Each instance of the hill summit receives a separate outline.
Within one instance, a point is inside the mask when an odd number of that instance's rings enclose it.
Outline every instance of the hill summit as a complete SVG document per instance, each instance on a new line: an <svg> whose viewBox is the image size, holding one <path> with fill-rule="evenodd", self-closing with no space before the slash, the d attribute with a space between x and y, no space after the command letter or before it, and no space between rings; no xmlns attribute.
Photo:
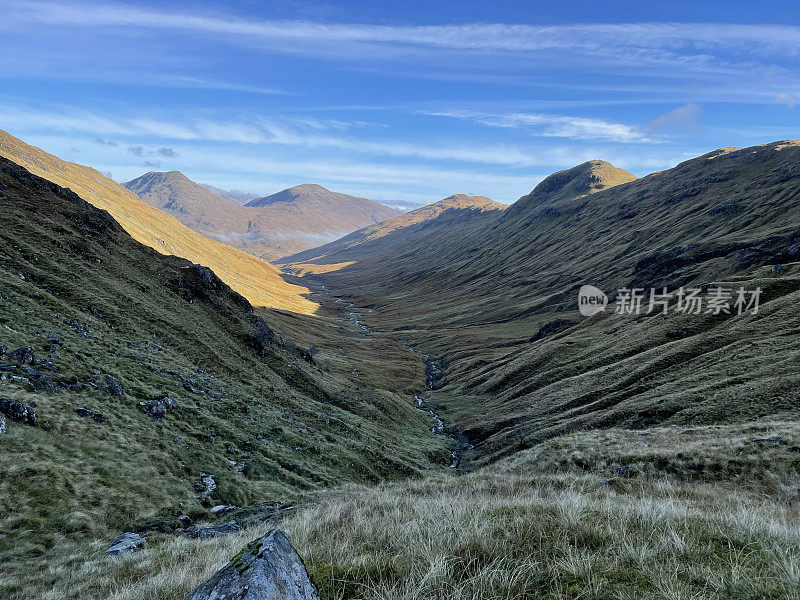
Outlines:
<svg viewBox="0 0 800 600"><path fill-rule="evenodd" d="M601 160L591 160L570 168L551 174L539 183L530 194L521 198L509 209L508 214L516 214L533 208L540 209L546 207L553 207L567 203L577 198L598 192L605 189L632 181L637 178L627 171L614 167L611 163Z"/></svg>
<svg viewBox="0 0 800 600"><path fill-rule="evenodd" d="M150 172L124 184L146 203L168 213L196 232L268 260L272 260L329 242L353 231L399 215L399 211L366 199L332 191L316 184L305 184L286 189L271 195L257 198L244 205L229 197L224 197L193 181L179 171Z"/></svg>
<svg viewBox="0 0 800 600"><path fill-rule="evenodd" d="M291 187L270 195L255 199L247 203L246 207L262 207L285 203L291 203L295 205L311 208L332 207L337 209L370 214L376 222L398 215L398 211L364 198L332 191L320 185L308 183Z"/></svg>

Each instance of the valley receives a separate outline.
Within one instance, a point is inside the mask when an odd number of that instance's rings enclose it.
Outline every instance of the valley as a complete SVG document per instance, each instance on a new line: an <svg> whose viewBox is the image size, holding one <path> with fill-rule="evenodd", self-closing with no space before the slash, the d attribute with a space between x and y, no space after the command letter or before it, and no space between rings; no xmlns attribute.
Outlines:
<svg viewBox="0 0 800 600"><path fill-rule="evenodd" d="M460 193L276 261L282 268L201 235L93 170L66 162L4 134L0 153L0 199L6 225L0 232L0 398L8 399L0 481L0 596L12 598L181 599L251 541L278 525L290 535L323 599L336 598L795 598L798 592L798 396L800 268L800 144L785 141L744 149L721 149L640 179L599 159L553 174L511 206ZM630 314L612 309L624 288L761 289L758 311ZM609 309L587 319L577 312L578 288L588 282L610 295ZM123 531L145 537L143 548L116 558L104 552Z"/></svg>

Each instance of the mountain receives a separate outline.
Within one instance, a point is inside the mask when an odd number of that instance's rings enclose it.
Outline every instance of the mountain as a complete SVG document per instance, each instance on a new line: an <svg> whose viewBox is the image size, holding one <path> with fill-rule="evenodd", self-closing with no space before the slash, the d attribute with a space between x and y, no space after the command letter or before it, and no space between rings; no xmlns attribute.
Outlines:
<svg viewBox="0 0 800 600"><path fill-rule="evenodd" d="M252 541L277 526L289 533L323 598L500 597L653 597L677 590L682 597L791 597L797 587L795 562L800 342L800 142L781 142L744 149L722 149L657 173L588 194L594 173L583 171L512 211L483 198L453 197L390 225L375 226L291 269L310 266L304 278L322 306L313 316L253 309L210 270L139 244L105 211L3 159L0 166L0 408L30 422L28 408L9 409L9 398L36 412L37 426L9 419L0 437L0 505L14 508L0 512L0 597L181 598L224 564L234 578L243 552L259 553ZM588 282L616 297L619 287L762 288L760 311L743 314L616 314L610 309L586 319L577 312L577 289ZM145 548L120 560L102 553L123 530L146 536Z"/></svg>
<svg viewBox="0 0 800 600"><path fill-rule="evenodd" d="M274 311L257 312L209 269L159 252L134 240L110 213L92 205L73 192L37 176L6 159L0 157L0 297L0 420L4 426L0 436L0 505L18 508L0 511L0 561L3 565L0 595L5 598L40 597L56 583L40 576L45 560L99 556L122 531L139 531L152 540L192 534L183 528L192 520L211 525L268 518L314 490L347 482L366 483L415 474L448 456L444 444L430 433L428 415L414 408L407 395L367 386L349 374L359 363L338 370L326 364L329 359L344 362L350 344L340 335L336 350L312 350L262 318L291 321L294 335L300 327L327 335L339 326L321 318ZM209 509L216 505L252 506L220 521ZM60 597L110 597L106 588L88 593L66 592Z"/></svg>
<svg viewBox="0 0 800 600"><path fill-rule="evenodd" d="M148 204L166 212L197 232L270 261L330 241L361 227L398 215L398 211L363 198L358 198L330 191L320 186L309 184L294 187L266 197L254 199L245 206L223 197L192 181L180 172L174 171L163 173L148 173L123 185Z"/></svg>
<svg viewBox="0 0 800 600"><path fill-rule="evenodd" d="M243 205L259 197L259 195L254 193L241 191L242 190L224 190L208 184L200 184L205 188L215 194L224 198L227 198Z"/></svg>
<svg viewBox="0 0 800 600"><path fill-rule="evenodd" d="M424 236L435 230L446 230L462 223L478 224L496 216L496 211L505 210L507 206L482 196L470 196L462 194L455 194L435 203L425 206L377 224L364 228L333 242L282 259L278 262L286 264L311 262L317 264L335 264L344 260L353 260L356 256L367 259L371 256L383 256L392 250L388 247L396 243L409 244L414 236ZM400 233L380 242L377 240L394 233ZM359 249L363 249L363 253L359 254ZM307 265L311 270L315 267Z"/></svg>
<svg viewBox="0 0 800 600"><path fill-rule="evenodd" d="M318 307L302 295L308 291L300 286L288 284L272 265L249 254L199 235L170 216L143 203L135 194L91 168L62 160L22 141L0 129L0 155L26 168L34 174L48 179L79 194L82 198L97 207L108 211L134 239L164 254L172 254L209 267L225 282L255 305L287 309L302 313L312 313Z"/></svg>
<svg viewBox="0 0 800 600"><path fill-rule="evenodd" d="M322 256L287 265L285 269L304 274L312 287L324 284L331 294L373 310L361 320L372 330L395 332L430 357L429 380L435 387L427 402L473 442L482 461L566 432L601 427L644 428L659 425L739 423L762 417L786 418L800 380L790 365L800 359L800 343L792 332L798 330L798 260L800 256L800 142L784 141L743 149L725 148L684 162L673 168L635 180L595 160L546 179L528 196L476 226L467 222L448 228L431 228L408 238L403 230ZM577 313L578 288L588 283L608 293L613 303L621 288L674 289L684 286L762 289L764 306L757 315L674 314L636 318L607 311L587 320ZM614 177L597 179L596 164ZM604 188L590 193L598 182Z"/></svg>
<svg viewBox="0 0 800 600"><path fill-rule="evenodd" d="M598 160L592 160L568 169L551 174L539 183L530 194L519 199L508 213L512 215L520 212L555 207L566 204L578 198L612 187L635 180L635 176L624 170L615 167L606 161Z"/></svg>

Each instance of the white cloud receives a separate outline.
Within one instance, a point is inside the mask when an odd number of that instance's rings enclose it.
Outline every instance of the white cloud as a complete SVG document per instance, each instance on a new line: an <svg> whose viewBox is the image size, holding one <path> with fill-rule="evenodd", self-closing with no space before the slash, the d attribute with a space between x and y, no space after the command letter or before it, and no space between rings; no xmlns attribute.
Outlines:
<svg viewBox="0 0 800 600"><path fill-rule="evenodd" d="M256 40L269 43L292 42L281 47L285 51L318 53L321 46L335 45L338 49L368 45L376 50L401 47L411 51L415 48L435 48L478 52L527 53L549 51L564 52L590 57L598 64L609 61L628 64L661 63L672 62L686 68L708 68L715 50L725 49L755 53L762 56L799 57L800 27L785 25L711 23L602 23L546 26L474 23L456 25L396 26L357 24L339 24L298 21L247 20L230 16L205 16L201 14L159 10L122 4L94 3L33 2L24 0L6 0L4 10L5 23L33 22L54 25L162 29L226 36L231 42L251 45Z"/></svg>
<svg viewBox="0 0 800 600"><path fill-rule="evenodd" d="M436 112L426 113L431 115L475 120L475 122L492 127L531 129L544 137L559 137L573 139L626 142L654 142L641 128L620 123L611 122L600 119L539 113L490 114L467 111L456 111L454 112Z"/></svg>
<svg viewBox="0 0 800 600"><path fill-rule="evenodd" d="M307 128L299 127L291 120L256 118L243 123L206 118L188 119L181 123L163 119L132 117L103 117L84 111L47 112L0 106L0 121L11 123L20 130L39 130L84 132L95 136L109 135L155 139L187 141L226 142L253 144L268 144L316 149L323 148L336 149L359 154L376 154L384 156L421 158L431 160L454 161L511 166L532 166L544 164L542 154L513 146L493 145L466 145L462 144L442 145L414 143L391 139L366 139L349 136L345 137L308 132Z"/></svg>
<svg viewBox="0 0 800 600"><path fill-rule="evenodd" d="M675 108L651 121L649 125L651 129L657 132L663 132L670 133L679 130L694 132L698 131L699 125L697 120L702 111L699 105L691 102Z"/></svg>
<svg viewBox="0 0 800 600"><path fill-rule="evenodd" d="M792 93L783 91L778 93L774 97L774 102L778 104L782 104L788 107L788 108L792 108L800 102L800 98Z"/></svg>
<svg viewBox="0 0 800 600"><path fill-rule="evenodd" d="M551 48L571 49L581 48L594 50L609 43L616 47L631 46L646 48L674 47L679 45L703 48L751 43L760 47L763 52L780 53L797 56L800 27L781 25L762 25L711 23L635 23L544 26L479 23L431 26L397 26L346 24L328 24L303 21L260 21L155 10L119 4L33 2L12 0L7 3L7 18L14 20L94 26L101 25L193 30L202 32L271 38L412 44L462 49L507 50L537 50Z"/></svg>

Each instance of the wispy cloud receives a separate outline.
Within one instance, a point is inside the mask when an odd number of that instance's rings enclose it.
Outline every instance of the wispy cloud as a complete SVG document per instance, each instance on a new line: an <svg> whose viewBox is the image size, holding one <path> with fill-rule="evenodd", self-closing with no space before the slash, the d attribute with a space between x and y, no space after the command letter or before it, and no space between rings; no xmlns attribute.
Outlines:
<svg viewBox="0 0 800 600"><path fill-rule="evenodd" d="M533 51L547 49L580 49L591 51L628 47L650 49L706 49L751 44L763 54L777 54L794 57L800 55L798 44L800 27L785 25L707 23L612 23L545 26L478 23L424 26L394 26L359 24L335 24L304 21L287 21L251 20L221 16L205 16L197 14L155 10L121 4L32 2L23 0L6 1L6 18L11 20L92 26L111 26L187 30L209 33L277 39L306 40L408 45L494 51Z"/></svg>
<svg viewBox="0 0 800 600"><path fill-rule="evenodd" d="M483 125L502 128L527 129L543 137L557 137L573 139L625 142L650 142L654 141L644 130L638 127L600 119L539 113L517 113L501 114L481 113L470 111L453 111L449 112L430 112L425 114L470 120Z"/></svg>
<svg viewBox="0 0 800 600"><path fill-rule="evenodd" d="M171 158L177 158L179 155L174 149L162 147L161 148L149 150L140 145L133 145L127 147L127 152L139 157L150 156L156 157L155 156ZM159 166L157 165L149 164L146 166Z"/></svg>
<svg viewBox="0 0 800 600"><path fill-rule="evenodd" d="M778 104L782 104L788 107L788 108L792 108L797 105L800 100L797 95L790 93L791 92L782 91L775 94L774 98L774 102Z"/></svg>
<svg viewBox="0 0 800 600"><path fill-rule="evenodd" d="M702 111L701 107L694 103L687 103L687 104L677 107L651 121L649 125L650 129L656 132L666 132L673 133L676 131L682 131L695 132L700 128L697 120Z"/></svg>
<svg viewBox="0 0 800 600"><path fill-rule="evenodd" d="M27 129L84 132L99 135L112 135L130 137L144 137L168 140L282 145L312 149L328 148L360 154L375 154L384 156L420 158L430 160L446 160L510 166L534 166L543 164L542 154L512 145L496 145L436 144L414 143L393 139L372 139L313 132L305 128L295 126L292 119L281 121L276 119L258 118L248 119L246 123L211 119L190 119L182 122L146 117L106 117L82 111L67 110L63 113L20 109L0 106L0 120ZM145 148L137 144L130 144L128 151L139 156L145 156Z"/></svg>
<svg viewBox="0 0 800 600"><path fill-rule="evenodd" d="M195 9L190 13L123 4L6 0L4 9L6 25L24 22L99 28L168 30L219 36L230 43L294 53L311 54L324 58L347 56L361 60L370 60L393 53L398 57L415 55L430 61L432 49L475 53L539 55L544 59L556 55L571 63L590 60L595 66L675 67L676 72L715 72L736 76L744 64L752 69L751 57L795 59L800 55L800 27L787 25L710 23L597 23L543 26L514 24L470 23L455 25L394 26L350 23L328 23L292 20L255 20L223 15L204 15ZM236 90L237 85L220 83Z"/></svg>

